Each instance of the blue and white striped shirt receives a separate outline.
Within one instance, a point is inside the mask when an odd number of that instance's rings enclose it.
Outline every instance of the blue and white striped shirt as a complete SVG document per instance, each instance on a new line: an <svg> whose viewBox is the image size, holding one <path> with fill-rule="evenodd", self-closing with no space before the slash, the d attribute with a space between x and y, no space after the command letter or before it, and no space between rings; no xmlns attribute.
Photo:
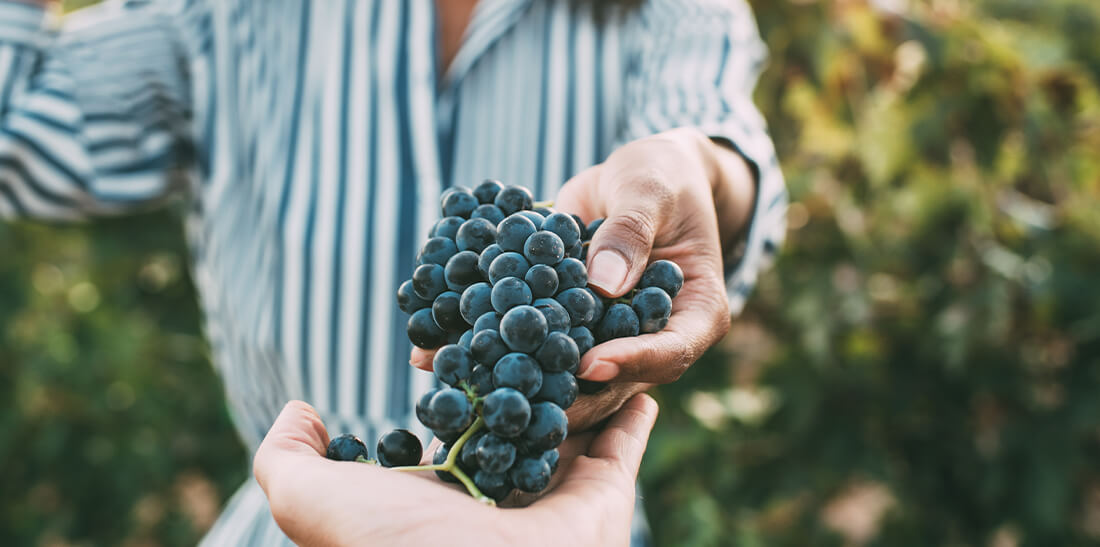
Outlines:
<svg viewBox="0 0 1100 547"><path fill-rule="evenodd" d="M654 0L598 23L589 3L560 0L480 0L455 58L444 74L438 70L434 2L363 0L211 0L111 1L54 24L37 7L0 0L0 216L67 220L136 210L182 195L187 202L186 227L208 335L236 425L248 448L254 450L287 399L311 401L334 432L353 431L372 439L387 428L413 425L412 402L434 379L408 366L409 345L394 295L400 282L409 277L417 247L437 218L438 196L448 184L474 185L487 176L530 187L538 198L551 198L568 177L604 159L618 144L686 125L733 144L758 173L757 203L742 253L727 262L731 303L738 311L761 269L783 238L786 194L770 138L750 96L765 56L750 11L740 0L687 1ZM286 540L272 522L260 490L249 480L207 539L212 544L270 544Z"/></svg>

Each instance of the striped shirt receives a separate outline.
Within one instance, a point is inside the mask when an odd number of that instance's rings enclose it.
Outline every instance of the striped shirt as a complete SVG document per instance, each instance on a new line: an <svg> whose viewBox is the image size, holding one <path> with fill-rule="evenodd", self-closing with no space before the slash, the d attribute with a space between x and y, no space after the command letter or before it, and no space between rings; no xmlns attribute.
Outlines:
<svg viewBox="0 0 1100 547"><path fill-rule="evenodd" d="M438 196L447 184L473 185L488 177L527 186L541 199L552 197L567 177L602 161L620 144L675 127L695 127L731 145L750 162L759 183L752 223L740 251L727 259L729 297L736 312L783 237L786 194L770 138L750 95L766 55L749 9L740 0L700 1L649 0L638 8L598 20L589 3L560 0L480 0L458 51L446 72L438 68L435 7L431 0L391 2L362 0L114 0L60 20L26 4L0 0L0 216L64 220L127 213L182 196L193 269L216 367L223 379L232 417L247 448L254 451L287 399L311 401L333 432L351 431L372 439L388 428L413 426L412 403L435 379L408 366L409 345L394 294L411 273L415 252L438 217ZM212 544L272 544L283 540L254 481L246 482L206 540Z"/></svg>

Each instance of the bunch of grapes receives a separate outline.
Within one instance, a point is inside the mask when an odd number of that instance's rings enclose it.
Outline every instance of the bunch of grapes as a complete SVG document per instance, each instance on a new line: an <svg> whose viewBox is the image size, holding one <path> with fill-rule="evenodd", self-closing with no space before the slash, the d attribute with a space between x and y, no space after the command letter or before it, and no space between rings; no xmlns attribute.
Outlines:
<svg viewBox="0 0 1100 547"><path fill-rule="evenodd" d="M682 270L670 261L656 261L647 268L637 287L621 298L603 298L587 286L586 257L589 243L603 219L585 225L580 218L536 204L527 189L487 180L472 190L453 186L441 196L443 218L431 229L430 238L419 252L412 278L401 285L397 294L399 308L411 315L406 331L414 346L436 350L433 360L434 374L445 387L430 390L416 402L416 417L442 441L431 465L417 466L423 451L418 439L406 430L390 431L377 443L378 464L402 470L434 470L443 480L463 483L472 495L489 503L503 499L514 489L536 494L547 486L559 460L558 447L567 435L566 411L581 392L597 392L603 385L574 378L583 354L600 342L662 330L671 315L672 301L683 284ZM327 453L331 459L369 461L365 443L352 435L334 438Z"/></svg>

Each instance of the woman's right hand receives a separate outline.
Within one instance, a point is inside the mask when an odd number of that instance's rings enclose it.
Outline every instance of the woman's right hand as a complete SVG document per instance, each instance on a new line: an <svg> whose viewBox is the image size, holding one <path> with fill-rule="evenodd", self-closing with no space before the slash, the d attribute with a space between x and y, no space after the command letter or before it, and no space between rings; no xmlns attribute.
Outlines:
<svg viewBox="0 0 1100 547"><path fill-rule="evenodd" d="M276 522L291 539L302 545L384 544L503 545L628 545L635 498L635 483L642 455L657 415L657 404L650 396L642 394L631 399L592 440L586 453L561 466L559 484L528 507L513 509L489 507L426 476L388 470L374 465L327 460L324 455L329 439L319 415L307 404L295 400L285 407L254 456L254 475L267 496Z"/></svg>

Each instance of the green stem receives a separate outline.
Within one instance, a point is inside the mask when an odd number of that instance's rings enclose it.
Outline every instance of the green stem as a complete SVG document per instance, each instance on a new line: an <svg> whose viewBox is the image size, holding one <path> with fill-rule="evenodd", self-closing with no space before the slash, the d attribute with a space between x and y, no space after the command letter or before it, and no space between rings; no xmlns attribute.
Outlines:
<svg viewBox="0 0 1100 547"><path fill-rule="evenodd" d="M553 200L548 200L546 201L539 201L533 202L532 208L551 208L555 205Z"/></svg>
<svg viewBox="0 0 1100 547"><path fill-rule="evenodd" d="M455 443L450 447L447 459L440 464L398 467L390 468L394 470L407 472L414 471L441 471L450 473L464 485L472 497L488 505L495 505L495 501L482 493L467 474L458 466L457 461L463 446L476 432L484 427L484 420L479 416Z"/></svg>

